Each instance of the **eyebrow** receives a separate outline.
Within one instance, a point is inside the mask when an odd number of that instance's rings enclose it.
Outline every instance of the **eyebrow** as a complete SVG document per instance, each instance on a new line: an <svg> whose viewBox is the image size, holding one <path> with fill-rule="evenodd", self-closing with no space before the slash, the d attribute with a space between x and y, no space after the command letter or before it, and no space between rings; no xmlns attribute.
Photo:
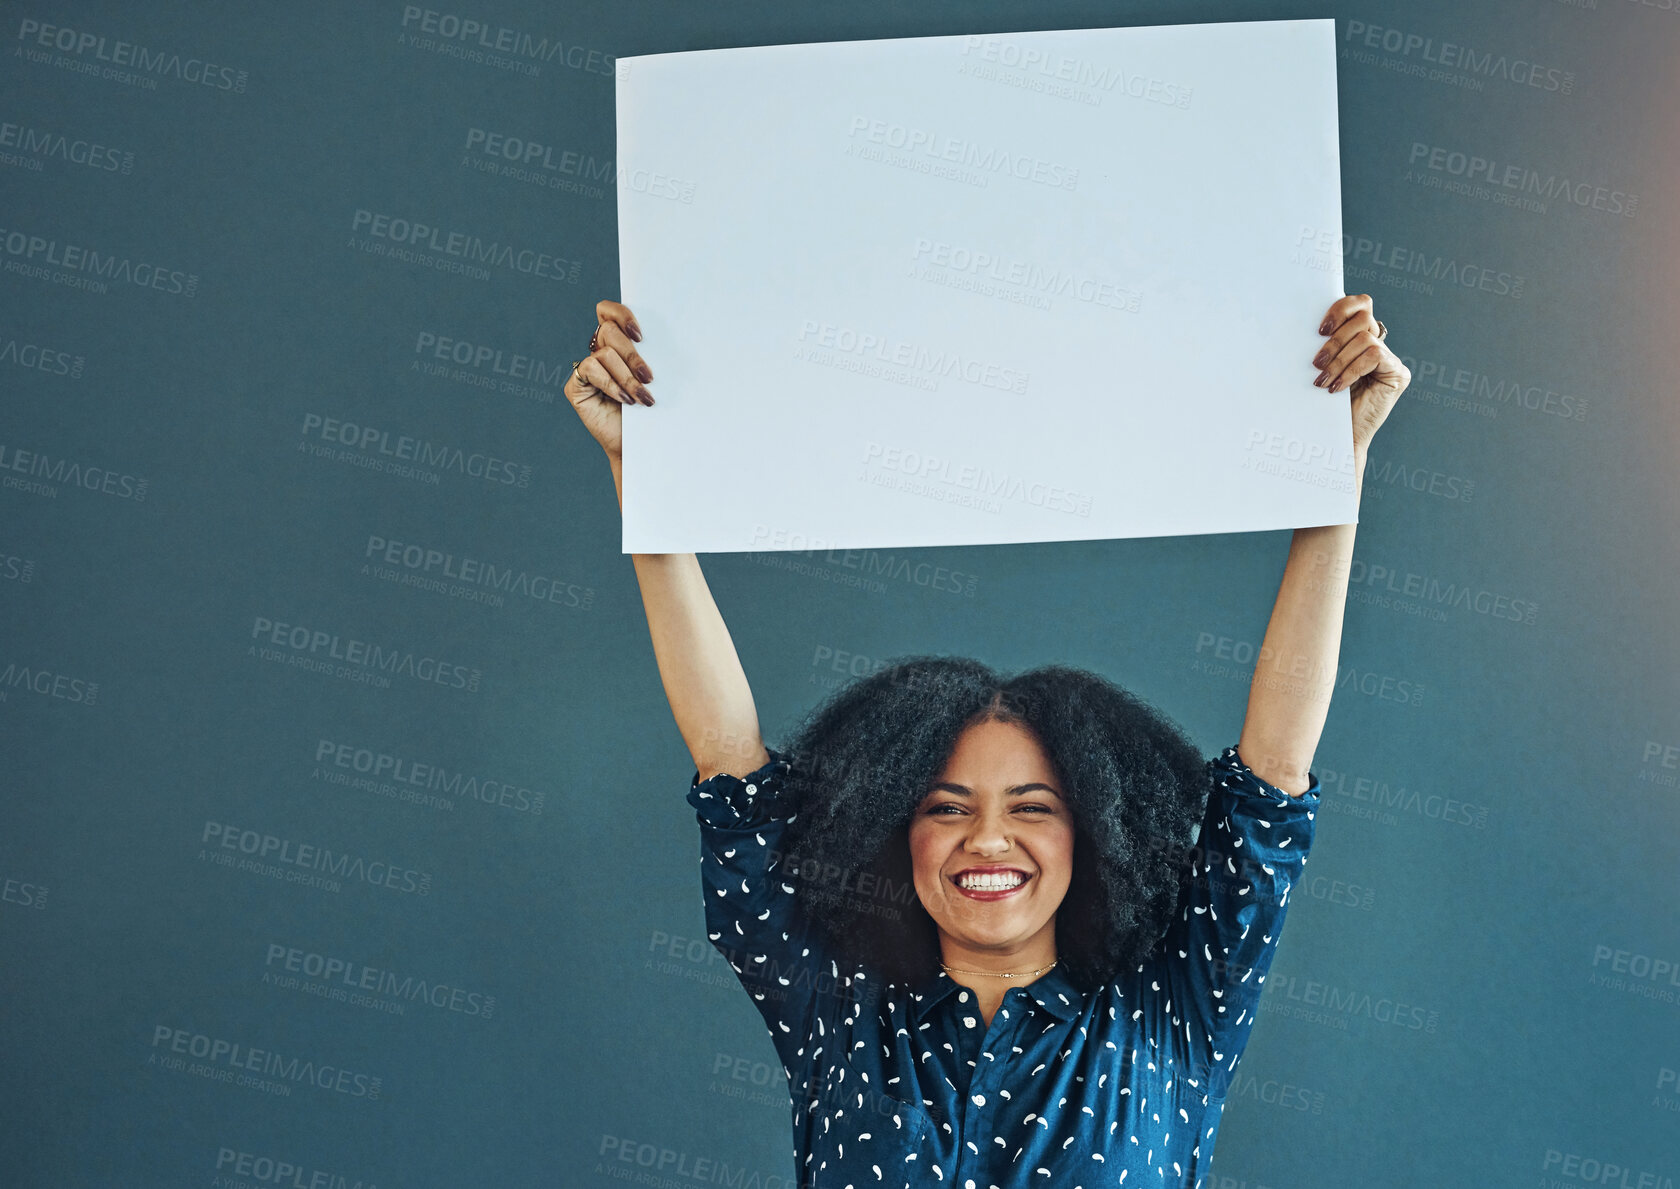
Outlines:
<svg viewBox="0 0 1680 1189"><path fill-rule="evenodd" d="M1033 782L1011 786L1004 791L1006 796L1015 796L1037 790L1043 790L1060 799L1061 795L1052 787L1041 782ZM939 782L930 787L929 794L939 791L949 791L964 796L973 796L973 790L965 786L949 782Z"/></svg>

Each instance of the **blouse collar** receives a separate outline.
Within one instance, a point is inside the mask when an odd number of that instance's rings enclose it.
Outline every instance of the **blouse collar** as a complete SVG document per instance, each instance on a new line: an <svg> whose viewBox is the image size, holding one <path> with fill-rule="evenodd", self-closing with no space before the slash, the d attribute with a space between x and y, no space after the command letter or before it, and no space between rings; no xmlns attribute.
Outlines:
<svg viewBox="0 0 1680 1189"><path fill-rule="evenodd" d="M1059 961L1048 972L1021 988L1046 1012L1062 1022L1073 1020L1083 1009L1083 998ZM912 983L909 1009L914 1021L920 1023L937 1004L949 996L965 988L936 966L931 974L925 974Z"/></svg>

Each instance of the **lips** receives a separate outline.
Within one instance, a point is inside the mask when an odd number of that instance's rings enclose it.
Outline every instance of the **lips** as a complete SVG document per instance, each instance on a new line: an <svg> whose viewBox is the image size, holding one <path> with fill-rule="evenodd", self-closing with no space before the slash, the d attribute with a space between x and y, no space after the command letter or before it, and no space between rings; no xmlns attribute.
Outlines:
<svg viewBox="0 0 1680 1189"><path fill-rule="evenodd" d="M949 878L952 885L963 895L971 899L984 901L1001 900L1020 893L1027 888L1033 876L1022 869L1002 866L971 867ZM976 876L989 877L981 881L981 886L964 887L963 878ZM1020 881L1011 886L1009 881L1012 877Z"/></svg>

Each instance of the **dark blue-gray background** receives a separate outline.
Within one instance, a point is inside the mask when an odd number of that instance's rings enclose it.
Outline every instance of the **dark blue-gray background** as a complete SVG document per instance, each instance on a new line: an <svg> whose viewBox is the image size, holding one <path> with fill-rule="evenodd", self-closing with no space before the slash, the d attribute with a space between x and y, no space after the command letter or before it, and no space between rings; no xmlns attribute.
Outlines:
<svg viewBox="0 0 1680 1189"><path fill-rule="evenodd" d="M755 1011L704 939L687 755L664 701L604 459L559 393L603 297L615 297L614 59L633 54L784 42L1330 16L1337 22L1347 292L1370 292L1414 378L1370 454L1336 697L1315 763L1326 796L1312 863L1226 1112L1212 1180L1219 1187L1670 1185L1680 1177L1680 932L1672 912L1680 835L1675 357L1680 19L1673 0L1406 4L536 5L7 4L0 102L0 1183L17 1186L788 1184L786 1089ZM1099 669L1178 717L1210 753L1234 741L1289 537L1287 532L946 550L720 555L703 561L772 740L841 682L903 652L967 653L1009 669L1057 661ZM763 483L793 458L697 460L693 481ZM520 175L485 150L492 134L545 147L548 165ZM514 249L477 271L447 246L450 233ZM438 239L401 255L386 219L436 226ZM1185 360L1185 384L1242 382Z"/></svg>

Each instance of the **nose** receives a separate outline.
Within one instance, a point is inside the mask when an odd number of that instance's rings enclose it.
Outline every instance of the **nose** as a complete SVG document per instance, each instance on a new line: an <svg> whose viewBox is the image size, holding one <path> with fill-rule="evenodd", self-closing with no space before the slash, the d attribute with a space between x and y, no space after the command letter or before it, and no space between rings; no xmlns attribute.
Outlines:
<svg viewBox="0 0 1680 1189"><path fill-rule="evenodd" d="M1004 828L1005 820L1002 816L990 813L977 814L964 840L964 851L983 858L993 858L1011 849L1012 843Z"/></svg>

